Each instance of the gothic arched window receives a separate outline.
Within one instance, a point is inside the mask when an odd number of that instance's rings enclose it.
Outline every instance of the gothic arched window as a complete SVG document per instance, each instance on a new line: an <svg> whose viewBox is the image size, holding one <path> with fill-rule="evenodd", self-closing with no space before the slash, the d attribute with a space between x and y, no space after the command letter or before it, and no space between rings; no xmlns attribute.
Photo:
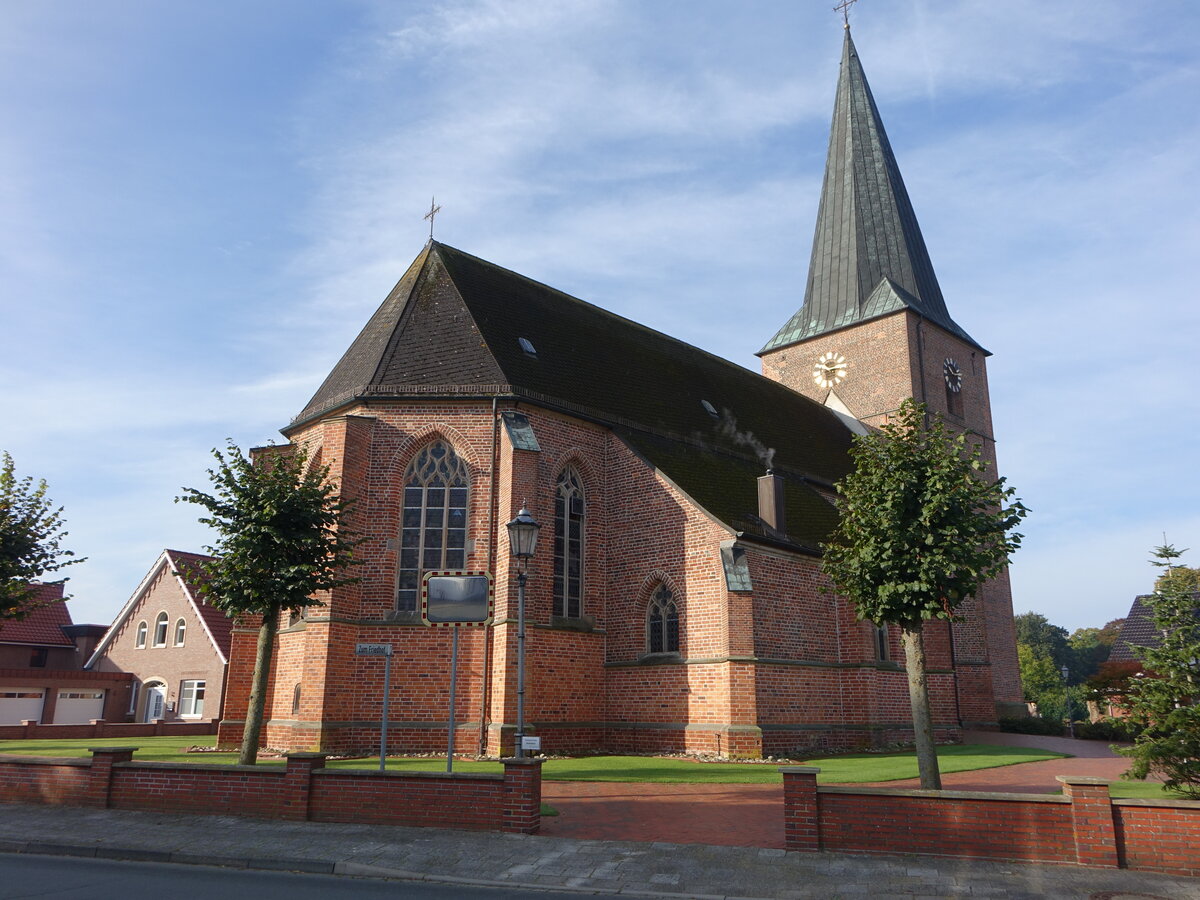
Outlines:
<svg viewBox="0 0 1200 900"><path fill-rule="evenodd" d="M577 471L567 467L560 476L556 488L554 561L554 613L559 616L577 618L582 615L583 547L585 504L582 483Z"/></svg>
<svg viewBox="0 0 1200 900"><path fill-rule="evenodd" d="M649 606L647 635L648 641L648 652L653 653L679 652L679 621L677 605L669 588L665 584L659 586L652 595Z"/></svg>
<svg viewBox="0 0 1200 900"><path fill-rule="evenodd" d="M422 449L412 461L406 473L403 502L400 556L396 605L398 610L415 611L422 573L428 570L452 570L465 568L468 489L469 483L466 465L446 442L439 440Z"/></svg>

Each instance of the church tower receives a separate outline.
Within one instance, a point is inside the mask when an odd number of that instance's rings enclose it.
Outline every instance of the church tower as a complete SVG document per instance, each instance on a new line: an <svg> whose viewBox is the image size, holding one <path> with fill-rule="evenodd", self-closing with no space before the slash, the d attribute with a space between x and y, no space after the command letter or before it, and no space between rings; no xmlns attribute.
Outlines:
<svg viewBox="0 0 1200 900"><path fill-rule="evenodd" d="M803 305L761 349L762 373L825 405L873 425L882 425L907 397L923 402L949 422L981 437L985 456L995 468L995 449L986 370L987 351L953 320L948 310L898 166L848 28L845 35L826 166ZM963 609L964 621L955 627L955 657L961 681L989 681L999 712L1022 700L1015 650L1010 587L1005 573ZM992 719L992 710L962 710L964 719Z"/></svg>

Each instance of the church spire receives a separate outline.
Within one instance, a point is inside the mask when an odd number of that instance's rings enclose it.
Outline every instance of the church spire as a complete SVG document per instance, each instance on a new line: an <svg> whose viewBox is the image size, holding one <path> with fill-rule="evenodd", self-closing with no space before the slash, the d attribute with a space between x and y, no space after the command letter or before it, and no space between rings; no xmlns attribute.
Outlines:
<svg viewBox="0 0 1200 900"><path fill-rule="evenodd" d="M982 350L954 321L948 313L915 215L848 28L845 37L822 194L820 202L804 304L763 348L762 353L907 308Z"/></svg>

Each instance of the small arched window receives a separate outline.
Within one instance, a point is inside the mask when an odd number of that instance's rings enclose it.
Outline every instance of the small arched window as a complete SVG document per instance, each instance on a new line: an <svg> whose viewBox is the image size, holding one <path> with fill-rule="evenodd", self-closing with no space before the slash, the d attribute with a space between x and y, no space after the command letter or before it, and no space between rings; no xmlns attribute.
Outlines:
<svg viewBox="0 0 1200 900"><path fill-rule="evenodd" d="M157 617L156 622L153 646L158 647L165 646L167 640L168 620L168 616L166 612L161 612Z"/></svg>
<svg viewBox="0 0 1200 900"><path fill-rule="evenodd" d="M148 623L144 620L138 624L136 632L135 643L135 648L144 648L146 644L148 632Z"/></svg>
<svg viewBox="0 0 1200 900"><path fill-rule="evenodd" d="M176 623L174 637L174 646L183 646L185 642L186 626L186 622L184 618L179 618Z"/></svg>
<svg viewBox="0 0 1200 900"><path fill-rule="evenodd" d="M669 588L665 584L659 586L654 592L651 598L648 611L647 643L649 653L679 653L679 626L678 607Z"/></svg>
<svg viewBox="0 0 1200 900"><path fill-rule="evenodd" d="M469 481L466 464L445 441L438 440L422 449L409 465L405 478L396 603L397 610L416 611L421 575L428 570L462 570L466 563L467 510Z"/></svg>
<svg viewBox="0 0 1200 900"><path fill-rule="evenodd" d="M583 549L585 506L582 482L577 471L567 467L560 476L556 488L554 563L554 613L559 616L577 618L582 615Z"/></svg>
<svg viewBox="0 0 1200 900"><path fill-rule="evenodd" d="M302 684L298 682L294 685L292 703L292 714L294 715L299 713L301 704Z"/></svg>

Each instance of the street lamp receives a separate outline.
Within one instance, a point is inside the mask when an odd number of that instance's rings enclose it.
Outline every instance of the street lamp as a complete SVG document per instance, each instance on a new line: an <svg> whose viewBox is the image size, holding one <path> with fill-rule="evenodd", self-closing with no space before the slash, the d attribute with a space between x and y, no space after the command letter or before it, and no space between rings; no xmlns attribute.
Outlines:
<svg viewBox="0 0 1200 900"><path fill-rule="evenodd" d="M1064 686L1064 699L1069 737L1074 738L1074 734L1073 721L1071 715L1071 705L1068 682L1069 672L1068 666L1062 665L1061 670Z"/></svg>
<svg viewBox="0 0 1200 900"><path fill-rule="evenodd" d="M523 503L521 510L515 518L507 523L510 547L513 556L521 561L518 576L518 635L517 712L516 757L524 757L524 685L525 667L524 662L525 640L525 590L527 578L527 563L535 553L540 526Z"/></svg>

